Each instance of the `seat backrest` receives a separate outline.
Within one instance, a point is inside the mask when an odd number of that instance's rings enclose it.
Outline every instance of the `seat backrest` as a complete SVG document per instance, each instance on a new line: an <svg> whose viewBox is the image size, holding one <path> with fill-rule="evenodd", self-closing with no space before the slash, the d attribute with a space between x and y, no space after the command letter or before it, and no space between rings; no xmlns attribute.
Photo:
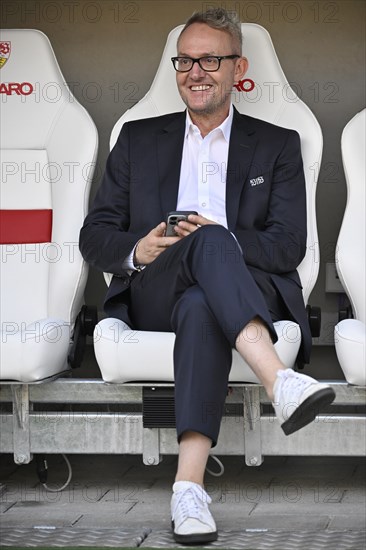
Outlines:
<svg viewBox="0 0 366 550"><path fill-rule="evenodd" d="M88 270L78 250L78 234L87 210L90 185L96 158L98 138L95 126L87 112L74 98L64 80L48 38L39 30L7 29L0 33L0 46L1 168L0 236L1 240L1 319L5 321L24 324L49 317L59 318L72 323L81 305Z"/></svg>
<svg viewBox="0 0 366 550"><path fill-rule="evenodd" d="M336 254L337 270L343 286L350 300L355 318L366 324L366 216L365 212L366 204L366 179L365 175L366 165L366 155L365 151L366 145L365 135L366 131L366 108L353 117L343 130L341 142L342 157L347 187L347 202L337 244Z"/></svg>
<svg viewBox="0 0 366 550"><path fill-rule="evenodd" d="M303 287L304 300L306 304L317 279L319 268L319 250L315 209L315 194L322 153L322 134L319 124L310 110L299 98L289 84L283 72L268 32L261 26L249 23L242 23L243 53L249 60L249 69L242 82L233 89L232 102L239 112L268 121L277 125L297 130L300 135L307 190L307 208L308 226L307 253L298 269ZM165 48L154 80L149 91L137 104L126 112L117 122L112 131L110 144L112 148L124 122L183 110L185 106L182 101L176 86L175 73L170 58L176 55L176 44L183 25L172 30L168 36Z"/></svg>

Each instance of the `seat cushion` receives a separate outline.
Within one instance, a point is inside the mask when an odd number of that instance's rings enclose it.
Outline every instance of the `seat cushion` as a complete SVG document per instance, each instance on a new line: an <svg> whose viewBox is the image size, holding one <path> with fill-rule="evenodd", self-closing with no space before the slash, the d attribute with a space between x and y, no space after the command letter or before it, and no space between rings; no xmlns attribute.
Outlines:
<svg viewBox="0 0 366 550"><path fill-rule="evenodd" d="M124 322L113 318L109 318L101 321L96 327L94 333L94 347L97 361L101 371L103 379L107 382L118 383L137 381L174 382L173 352L175 337L174 333L152 332L131 330ZM293 367L300 346L301 336L299 327L296 323L289 321L279 321L274 324L278 337L275 348L280 358L287 367ZM260 383L257 378L238 353L234 349L232 367L229 379L232 382L245 382Z"/></svg>
<svg viewBox="0 0 366 550"><path fill-rule="evenodd" d="M0 347L1 364L0 369L1 380L15 380L23 382L32 382L53 376L68 368L67 363L67 357L70 339L70 324L59 319L47 318L29 324L23 323L7 322L2 324Z"/></svg>

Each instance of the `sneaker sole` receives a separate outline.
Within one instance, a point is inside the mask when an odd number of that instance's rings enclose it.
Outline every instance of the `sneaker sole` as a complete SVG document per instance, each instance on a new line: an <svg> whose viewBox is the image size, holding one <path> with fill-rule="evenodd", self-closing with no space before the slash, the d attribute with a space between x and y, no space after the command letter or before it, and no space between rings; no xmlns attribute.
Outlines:
<svg viewBox="0 0 366 550"><path fill-rule="evenodd" d="M323 408L331 404L335 398L335 391L331 388L325 388L320 390L307 398L296 410L289 419L284 422L281 427L286 435L289 435L297 431L312 422Z"/></svg>
<svg viewBox="0 0 366 550"><path fill-rule="evenodd" d="M173 536L175 542L190 545L198 543L213 542L217 540L218 536L217 531L208 533L199 533L187 535L179 535L174 532L174 522L172 522Z"/></svg>

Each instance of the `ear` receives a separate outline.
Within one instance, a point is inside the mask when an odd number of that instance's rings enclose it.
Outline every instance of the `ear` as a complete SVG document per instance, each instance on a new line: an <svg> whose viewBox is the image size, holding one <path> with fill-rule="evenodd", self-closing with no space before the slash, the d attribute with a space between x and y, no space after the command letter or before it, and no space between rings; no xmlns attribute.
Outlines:
<svg viewBox="0 0 366 550"><path fill-rule="evenodd" d="M249 65L248 61L246 57L240 57L240 58L236 60L234 77L236 83L241 80L242 80L244 76L248 69Z"/></svg>

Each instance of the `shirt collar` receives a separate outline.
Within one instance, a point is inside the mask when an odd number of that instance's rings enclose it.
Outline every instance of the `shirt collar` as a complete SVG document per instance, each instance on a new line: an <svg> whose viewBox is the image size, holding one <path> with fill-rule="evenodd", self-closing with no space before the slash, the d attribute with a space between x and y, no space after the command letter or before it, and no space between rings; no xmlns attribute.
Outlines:
<svg viewBox="0 0 366 550"><path fill-rule="evenodd" d="M227 117L221 124L221 125L216 128L212 131L220 129L226 141L229 142L232 123L233 121L233 113L234 111L232 103L230 103L229 113ZM190 131L194 133L199 133L198 127L193 123L187 109L186 114L185 139L187 138Z"/></svg>

